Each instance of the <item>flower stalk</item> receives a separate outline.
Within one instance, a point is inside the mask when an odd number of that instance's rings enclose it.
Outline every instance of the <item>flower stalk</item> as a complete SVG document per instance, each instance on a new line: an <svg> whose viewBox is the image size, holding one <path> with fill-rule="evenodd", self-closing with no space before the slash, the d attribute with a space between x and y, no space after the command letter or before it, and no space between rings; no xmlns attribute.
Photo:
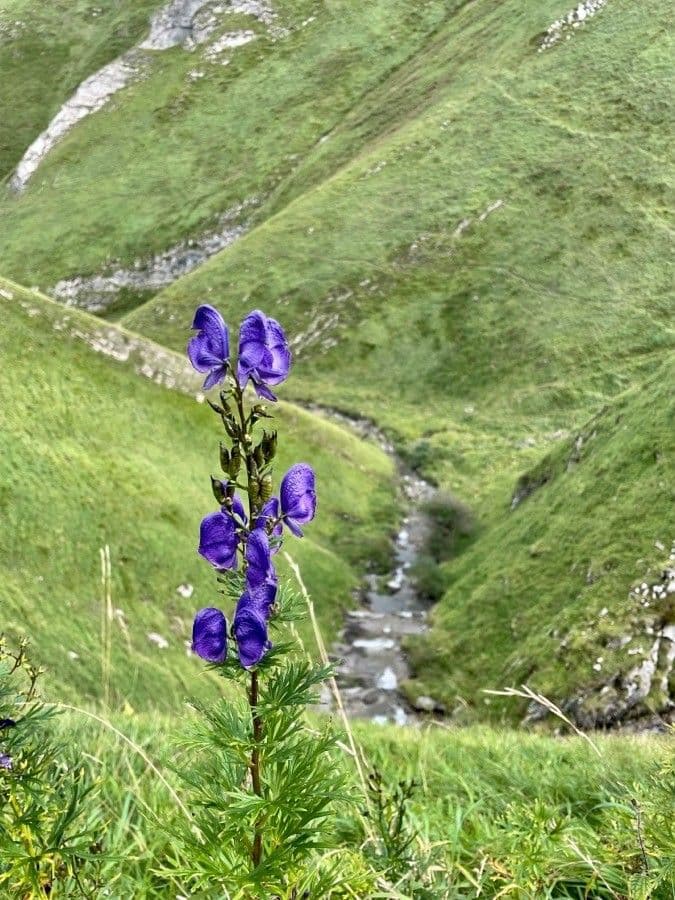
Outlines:
<svg viewBox="0 0 675 900"><path fill-rule="evenodd" d="M236 644L240 665L251 673L248 691L252 733L249 769L253 793L264 802L263 761L264 722L260 712L260 668L272 648L267 626L275 614L278 581L271 557L279 548L284 525L296 536L302 537L300 526L312 520L316 510L315 477L312 468L304 462L291 467L281 481L279 497L273 497L272 463L277 451L277 433L264 432L256 445L253 430L260 419L270 418L264 406L255 403L246 411L245 390L249 381L260 398L273 402L277 401L269 386L282 383L289 373L291 356L286 337L279 323L256 310L245 318L240 329L238 358L235 366L230 357L229 332L219 312L206 304L196 310L193 327L198 333L188 343L188 355L195 369L206 375L204 390L223 383L219 404L208 402L221 419L227 440L219 445L219 461L227 480L211 477L212 492L221 509L201 520L199 552L218 572L220 579L241 586L241 577L235 574L241 560L243 572L243 591L239 596L231 629L222 610L211 607L200 610L194 618L192 649L212 665L227 665L228 638ZM255 814L251 861L255 870L263 859L265 812L261 809ZM245 466L246 484L238 482L242 458ZM237 494L237 488L246 492L248 511Z"/></svg>

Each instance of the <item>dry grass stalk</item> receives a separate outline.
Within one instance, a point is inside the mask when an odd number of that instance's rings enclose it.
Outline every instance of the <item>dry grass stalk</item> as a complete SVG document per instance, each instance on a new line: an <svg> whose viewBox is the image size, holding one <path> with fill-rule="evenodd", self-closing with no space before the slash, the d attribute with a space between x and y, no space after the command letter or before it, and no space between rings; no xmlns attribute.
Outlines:
<svg viewBox="0 0 675 900"><path fill-rule="evenodd" d="M333 695L348 738L350 753L354 759L367 807L370 811L370 799L366 780L361 759L361 754L357 746L335 677L331 674L328 680ZM298 565L285 550L284 555L294 575L307 606L318 650L323 664L329 666L330 662L325 645L315 613L313 603L302 578ZM374 841L374 835L370 825L366 819L365 824L370 838Z"/></svg>
<svg viewBox="0 0 675 900"><path fill-rule="evenodd" d="M589 736L578 728L562 711L557 705L543 695L535 692L525 685L521 685L520 689L512 688L508 688L501 690L491 690L485 689L483 693L499 696L516 697L533 701L546 709L560 719L574 731L577 735L585 740L599 757L603 757L598 747Z"/></svg>

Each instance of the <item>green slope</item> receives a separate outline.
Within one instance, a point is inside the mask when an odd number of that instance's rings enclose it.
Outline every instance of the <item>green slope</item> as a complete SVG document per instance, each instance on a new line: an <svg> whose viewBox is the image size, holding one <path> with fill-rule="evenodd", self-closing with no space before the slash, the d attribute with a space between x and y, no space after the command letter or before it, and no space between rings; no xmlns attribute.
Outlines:
<svg viewBox="0 0 675 900"><path fill-rule="evenodd" d="M524 6L480 0L462 6L430 36L425 46L354 106L338 128L303 161L270 201L271 216L237 243L127 316L130 326L171 346L176 341L176 324L198 298L211 295L233 317L251 300L266 308L278 308L298 338L296 395L367 413L390 432L411 462L458 494L488 522L517 475L565 433L577 427L607 399L652 374L673 342L668 196L672 186L665 125L669 104L669 8L659 0L612 3L565 41L544 52L536 52L539 34L562 10L560 2Z"/></svg>
<svg viewBox="0 0 675 900"><path fill-rule="evenodd" d="M0 0L0 108L2 112L2 127L0 131L0 180L9 175L27 148L47 125L60 106L84 79L136 43L146 33L151 12L161 4L161 0L117 0L96 5L84 0L51 0L47 3L33 0Z"/></svg>
<svg viewBox="0 0 675 900"><path fill-rule="evenodd" d="M521 479L514 494L516 506L510 510L511 495L503 495L497 520L464 555L446 568L450 586L434 612L432 633L410 648L423 683L411 685L411 691L440 694L449 707L464 715L463 702L484 714L509 717L525 707L481 696L481 689L517 686L524 682L558 702L585 725L602 724L648 712L670 713L675 692L675 594L635 594L633 586L665 585L662 572L669 567L675 571L675 537L672 512L675 495L675 358L671 357L644 386L628 392L601 412ZM656 664L645 696L633 705L629 686L641 680L631 672L652 658Z"/></svg>
<svg viewBox="0 0 675 900"><path fill-rule="evenodd" d="M185 655L194 610L219 602L212 570L195 552L199 520L214 507L207 477L217 470L218 425L205 404L139 377L137 370L151 371L179 384L183 360L139 340L124 364L94 353L119 331L2 280L0 298L3 326L0 338L0 436L3 465L0 486L0 631L30 636L38 660L47 665L58 697L81 700L101 695L100 586L99 548L108 543L112 557L113 607L123 611L123 622L113 620L112 694L115 705L126 701L133 707L175 707L203 681L203 667ZM389 554L388 536L393 518L392 465L382 452L335 426L285 403L278 410L281 437L279 475L290 462L307 458L317 469L320 512L307 537L287 547L301 564L328 637L339 623L365 566ZM170 647L161 650L146 637L154 631L167 639ZM183 583L194 585L194 596L185 600L176 590Z"/></svg>
<svg viewBox="0 0 675 900"><path fill-rule="evenodd" d="M46 287L67 276L96 271L114 258L130 265L137 257L163 250L176 241L212 224L217 216L245 201L264 201L364 94L417 50L447 12L443 0L422 3L413 11L405 0L358 7L351 2L319 3L314 0L275 0L273 28L243 14L223 15L214 38L235 31L254 31L257 39L211 61L208 44L188 53L179 48L147 55L144 77L115 96L104 109L83 121L50 153L20 198L0 193L0 216L7 224L0 236L4 273L18 281Z"/></svg>

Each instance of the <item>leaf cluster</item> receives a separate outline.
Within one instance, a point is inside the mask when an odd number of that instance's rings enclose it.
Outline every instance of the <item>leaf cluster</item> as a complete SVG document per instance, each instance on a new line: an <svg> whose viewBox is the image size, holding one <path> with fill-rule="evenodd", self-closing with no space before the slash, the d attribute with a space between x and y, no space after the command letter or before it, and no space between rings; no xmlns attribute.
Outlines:
<svg viewBox="0 0 675 900"><path fill-rule="evenodd" d="M336 897L367 895L371 879L368 865L356 851L338 847L332 817L350 805L346 775L337 745L337 736L330 721L315 729L308 723L305 712L307 704L315 701L317 689L330 671L290 652L288 647L276 648L259 667L260 690L256 711L264 724L259 742L255 740L251 710L245 698L223 699L211 706L198 706L201 715L183 742L179 771L190 791L189 804L194 811L193 823L178 834L180 847L171 869L201 897L266 898ZM259 796L252 790L251 760L254 749L258 752L263 795ZM258 825L262 832L263 853L259 865L252 865L253 836ZM247 673L238 676L233 666L226 677L243 681Z"/></svg>
<svg viewBox="0 0 675 900"><path fill-rule="evenodd" d="M0 750L5 763L0 769L0 894L19 898L50 895L61 897L94 897L100 887L98 875L102 861L101 848L97 841L101 826L94 804L95 788L74 756L74 752L54 737L53 721L56 711L41 701L36 687L43 671L33 666L28 656L26 643L22 642L17 651L11 651L0 635Z"/></svg>

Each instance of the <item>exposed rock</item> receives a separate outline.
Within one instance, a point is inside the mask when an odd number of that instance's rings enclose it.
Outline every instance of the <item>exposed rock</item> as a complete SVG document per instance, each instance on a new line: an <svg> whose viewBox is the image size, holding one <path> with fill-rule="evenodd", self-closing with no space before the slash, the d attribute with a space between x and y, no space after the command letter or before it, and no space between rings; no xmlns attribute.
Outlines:
<svg viewBox="0 0 675 900"><path fill-rule="evenodd" d="M545 484L551 479L551 472L546 467L532 473L525 473L519 478L512 496L510 506L511 510L515 509L524 500Z"/></svg>
<svg viewBox="0 0 675 900"><path fill-rule="evenodd" d="M157 52L180 46L188 50L207 41L216 29L225 14L239 13L251 16L270 27L276 15L267 3L256 0L170 0L152 16L148 35L142 42L85 79L52 119L47 127L26 150L10 181L10 187L17 192L22 191L47 154L79 121L103 108L114 95L142 74L148 55L145 51ZM223 36L221 49L241 46L256 37L253 31L242 31ZM215 49L214 57L221 51Z"/></svg>
<svg viewBox="0 0 675 900"><path fill-rule="evenodd" d="M572 30L577 28L584 22L599 12L606 4L608 0L584 0L564 16L552 23L542 37L539 43L539 52L549 49L561 40L563 36L569 37Z"/></svg>
<svg viewBox="0 0 675 900"><path fill-rule="evenodd" d="M166 5L158 10L151 19L150 34L140 45L141 49L156 50L165 50L170 48L187 44L193 40L194 20L195 16L210 0L171 0Z"/></svg>
<svg viewBox="0 0 675 900"><path fill-rule="evenodd" d="M45 157L61 138L80 120L102 108L112 96L128 84L139 71L140 61L134 51L129 52L105 66L81 83L73 95L60 109L45 129L26 150L10 181L10 187L17 192L21 191Z"/></svg>
<svg viewBox="0 0 675 900"><path fill-rule="evenodd" d="M414 708L420 711L430 713L435 711L437 707L436 701L432 698L426 695L421 695L416 698L413 703Z"/></svg>
<svg viewBox="0 0 675 900"><path fill-rule="evenodd" d="M158 291L196 268L212 256L231 245L246 232L247 226L241 221L242 215L247 208L256 204L258 200L254 198L229 210L220 217L217 229L192 239L181 242L147 260L139 260L133 268L117 268L109 272L90 276L80 276L59 281L51 291L52 296L70 306L76 306L93 313L103 312L114 302L122 290L143 291Z"/></svg>

